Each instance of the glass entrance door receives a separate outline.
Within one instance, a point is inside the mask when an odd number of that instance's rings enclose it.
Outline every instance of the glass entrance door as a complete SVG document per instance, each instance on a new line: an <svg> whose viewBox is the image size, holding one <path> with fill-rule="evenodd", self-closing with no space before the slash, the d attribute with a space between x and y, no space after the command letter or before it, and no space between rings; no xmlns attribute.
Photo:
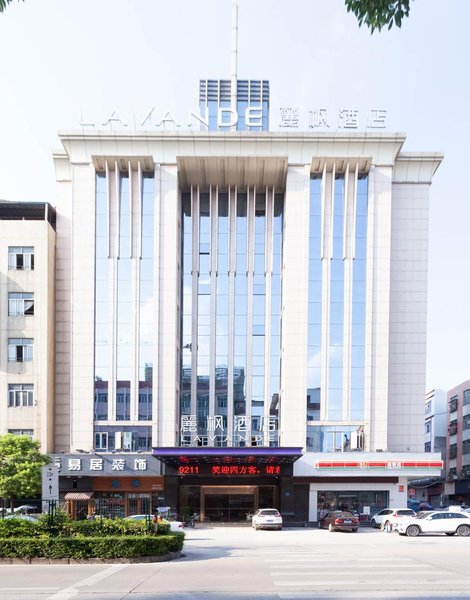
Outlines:
<svg viewBox="0 0 470 600"><path fill-rule="evenodd" d="M206 519L212 522L232 522L247 521L247 515L254 513L254 494L209 494L205 494L205 515Z"/></svg>
<svg viewBox="0 0 470 600"><path fill-rule="evenodd" d="M201 486L201 518L207 521L214 522L245 522L258 506L259 494L259 486Z"/></svg>
<svg viewBox="0 0 470 600"><path fill-rule="evenodd" d="M226 522L242 522L251 521L251 515L259 508L276 508L278 504L278 491L276 486L272 485L263 486L251 485L183 485L180 489L180 500L181 512L190 515L196 513L200 515L201 521Z"/></svg>

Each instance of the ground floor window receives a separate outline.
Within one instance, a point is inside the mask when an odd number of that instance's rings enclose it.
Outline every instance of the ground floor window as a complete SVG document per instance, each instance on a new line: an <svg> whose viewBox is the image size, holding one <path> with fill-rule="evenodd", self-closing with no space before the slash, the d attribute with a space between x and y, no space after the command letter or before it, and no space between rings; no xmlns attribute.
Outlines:
<svg viewBox="0 0 470 600"><path fill-rule="evenodd" d="M358 514L361 522L368 522L372 516L389 505L389 491L347 491L318 491L317 508L317 520L324 516L328 512L335 510L343 510Z"/></svg>

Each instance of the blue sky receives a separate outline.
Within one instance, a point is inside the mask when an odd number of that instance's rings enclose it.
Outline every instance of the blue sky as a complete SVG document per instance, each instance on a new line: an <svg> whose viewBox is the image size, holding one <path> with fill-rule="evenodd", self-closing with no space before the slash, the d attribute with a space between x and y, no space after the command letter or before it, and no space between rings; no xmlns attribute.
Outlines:
<svg viewBox="0 0 470 600"><path fill-rule="evenodd" d="M449 389L470 377L470 276L470 248L467 230L470 219L470 189L466 140L470 137L470 80L468 76L470 4L467 0L414 0L410 17L401 28L372 35L365 28L359 29L354 16L347 13L342 0L239 0L239 78L269 78L271 87L271 125L276 129L281 106L299 107L302 113L316 107L327 107L331 113L341 108L357 108L362 114L370 108L387 109L387 132L407 132L406 151L442 151L446 155L431 187L428 324L428 388ZM198 79L230 77L231 4L229 0L29 0L11 5L0 18L0 199L55 201L55 182L51 151L58 147L57 130L78 128L80 108L87 120L103 121L115 108L124 115L143 114L151 107L185 116L189 108L197 108Z"/></svg>

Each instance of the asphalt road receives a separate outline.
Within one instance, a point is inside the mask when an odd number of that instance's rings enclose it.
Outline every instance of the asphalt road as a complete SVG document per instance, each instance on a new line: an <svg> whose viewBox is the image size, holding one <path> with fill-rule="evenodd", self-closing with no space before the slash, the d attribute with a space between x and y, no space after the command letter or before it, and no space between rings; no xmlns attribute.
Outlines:
<svg viewBox="0 0 470 600"><path fill-rule="evenodd" d="M169 562L148 564L84 565L0 565L0 600L175 600L297 600L315 598L335 599L350 598L470 598L470 538L431 536L409 538L370 529L359 530L356 534L314 529L285 529L281 531L257 531L244 527L210 528L188 529L183 558Z"/></svg>

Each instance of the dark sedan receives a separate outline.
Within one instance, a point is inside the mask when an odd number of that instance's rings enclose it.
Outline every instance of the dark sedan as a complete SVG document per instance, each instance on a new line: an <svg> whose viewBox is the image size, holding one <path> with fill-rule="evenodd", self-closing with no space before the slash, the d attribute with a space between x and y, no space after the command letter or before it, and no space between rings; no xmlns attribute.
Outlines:
<svg viewBox="0 0 470 600"><path fill-rule="evenodd" d="M346 511L333 511L328 513L319 520L318 525L319 528L327 529L330 531L348 531L357 532L359 525L359 519L351 513Z"/></svg>

